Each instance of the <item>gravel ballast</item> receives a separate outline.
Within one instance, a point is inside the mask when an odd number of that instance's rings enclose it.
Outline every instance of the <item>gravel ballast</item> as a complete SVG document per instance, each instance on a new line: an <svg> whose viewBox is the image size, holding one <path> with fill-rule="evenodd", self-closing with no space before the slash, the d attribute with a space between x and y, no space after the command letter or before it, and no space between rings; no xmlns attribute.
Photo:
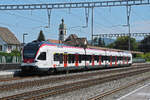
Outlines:
<svg viewBox="0 0 150 100"><path fill-rule="evenodd" d="M78 99L83 100L87 100L89 98L101 93L109 90L115 88L120 87L120 85L123 85L133 81L138 80L149 75L150 77L150 72L147 72L147 73L135 76L129 77L122 79L113 81L91 87L79 90L68 93L58 96L51 97L46 99L47 100L80 100ZM83 80L87 80L88 78L84 79L80 79L64 81L55 83L51 83L43 86L38 86L38 87L36 86L29 88L17 90L13 91L3 92L0 93L0 98L3 97L16 94L35 90L49 87L56 86L69 83ZM3 82L0 84L7 84L20 82L33 80L37 80L49 78L56 77L66 76L74 74L82 74L80 73L71 73L73 74L63 75L58 75L42 77L39 77L31 79L16 80L11 82L7 82L3 83ZM89 78L104 77L104 75L100 76L94 76ZM92 71L90 72L88 72L89 73L94 72ZM116 70L118 69L114 69L112 70ZM84 72L82 73L87 73L87 72ZM115 96L115 98L117 97L119 96ZM111 100L113 99L109 99L107 100ZM113 96L112 98L114 98Z"/></svg>
<svg viewBox="0 0 150 100"><path fill-rule="evenodd" d="M64 94L52 97L50 97L46 99L43 100L86 100L90 98L100 94L104 92L108 91L112 89L117 88L119 87L135 81L138 80L139 80L145 77L150 76L150 72L148 72L146 73L130 77L128 77L126 78L113 81L98 85L83 89L79 90ZM103 100L115 100L120 97L130 92L131 91L135 90L137 88L142 86L143 85L148 83L149 81L150 83L150 80L148 80L143 83L139 83L138 85L131 87L128 89L124 90L119 93L117 93L107 97L108 98L103 98Z"/></svg>

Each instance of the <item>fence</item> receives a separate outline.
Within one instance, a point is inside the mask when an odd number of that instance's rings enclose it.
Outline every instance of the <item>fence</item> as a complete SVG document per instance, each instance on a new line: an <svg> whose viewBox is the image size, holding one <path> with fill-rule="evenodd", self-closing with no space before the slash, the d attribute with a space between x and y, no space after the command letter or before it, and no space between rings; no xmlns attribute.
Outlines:
<svg viewBox="0 0 150 100"><path fill-rule="evenodd" d="M1 56L0 54L0 64L13 63L21 63L21 57L19 56Z"/></svg>
<svg viewBox="0 0 150 100"><path fill-rule="evenodd" d="M141 58L133 58L132 62L133 60L133 63L145 63L147 61L145 59Z"/></svg>

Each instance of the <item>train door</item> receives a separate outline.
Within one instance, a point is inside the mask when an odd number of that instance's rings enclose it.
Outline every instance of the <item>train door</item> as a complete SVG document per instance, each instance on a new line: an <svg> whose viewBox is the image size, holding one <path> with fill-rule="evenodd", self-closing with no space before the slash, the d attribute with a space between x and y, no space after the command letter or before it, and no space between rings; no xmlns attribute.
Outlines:
<svg viewBox="0 0 150 100"><path fill-rule="evenodd" d="M77 54L75 54L75 66L78 67L79 65L79 55Z"/></svg>
<svg viewBox="0 0 150 100"><path fill-rule="evenodd" d="M117 66L117 56L115 56L115 66Z"/></svg>
<svg viewBox="0 0 150 100"><path fill-rule="evenodd" d="M99 56L99 65L101 65L101 56Z"/></svg>
<svg viewBox="0 0 150 100"><path fill-rule="evenodd" d="M125 64L125 57L123 55L123 64Z"/></svg>
<svg viewBox="0 0 150 100"><path fill-rule="evenodd" d="M64 54L64 67L67 67L68 65L68 61L67 63L68 59L68 55L66 54Z"/></svg>
<svg viewBox="0 0 150 100"><path fill-rule="evenodd" d="M110 66L112 66L112 56L110 56Z"/></svg>
<svg viewBox="0 0 150 100"><path fill-rule="evenodd" d="M94 55L92 55L92 66L94 66Z"/></svg>

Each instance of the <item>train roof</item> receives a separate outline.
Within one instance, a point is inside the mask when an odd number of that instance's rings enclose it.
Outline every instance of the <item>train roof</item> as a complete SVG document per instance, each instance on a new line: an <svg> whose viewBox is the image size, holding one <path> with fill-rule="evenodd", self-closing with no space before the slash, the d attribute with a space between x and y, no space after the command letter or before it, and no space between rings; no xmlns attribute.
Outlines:
<svg viewBox="0 0 150 100"><path fill-rule="evenodd" d="M68 45L62 44L47 42L49 41L41 41L43 42L37 41L33 41L31 42L26 44L25 46L31 46L35 45L40 46L43 44L47 44L59 46L70 46Z"/></svg>
<svg viewBox="0 0 150 100"><path fill-rule="evenodd" d="M43 42L37 41L33 41L31 42L26 44L25 46L38 46L39 47L44 44L58 46L62 46L66 47L64 46L70 47L74 47L74 46L67 45L62 43L58 44L59 43L52 43L48 41L41 41ZM110 49L111 50L107 49L107 51L113 52L117 52L129 54L131 52L129 52L125 51L127 52L123 51L112 50ZM98 50L105 51L105 50L98 48L91 48L87 47L87 49ZM75 47L76 48L81 48L84 49L82 47Z"/></svg>

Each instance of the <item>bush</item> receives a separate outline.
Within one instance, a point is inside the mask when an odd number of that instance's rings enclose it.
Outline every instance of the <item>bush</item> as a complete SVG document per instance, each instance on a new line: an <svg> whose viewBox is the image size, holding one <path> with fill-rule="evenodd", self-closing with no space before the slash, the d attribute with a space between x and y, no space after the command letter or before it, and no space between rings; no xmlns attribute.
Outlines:
<svg viewBox="0 0 150 100"><path fill-rule="evenodd" d="M12 56L21 56L21 52L17 50L13 50L11 53Z"/></svg>
<svg viewBox="0 0 150 100"><path fill-rule="evenodd" d="M10 53L2 52L0 52L0 56L21 56L21 52L16 50L14 50Z"/></svg>
<svg viewBox="0 0 150 100"><path fill-rule="evenodd" d="M138 58L142 58L146 60L146 61L150 61L150 51L149 53L141 54L137 54L136 58L137 57Z"/></svg>
<svg viewBox="0 0 150 100"><path fill-rule="evenodd" d="M21 52L17 50L14 50L10 53L0 52L0 63L14 63L14 61L18 63L19 61L20 63L21 57ZM13 59L15 56L15 60ZM3 60L4 60L4 61L3 62Z"/></svg>

